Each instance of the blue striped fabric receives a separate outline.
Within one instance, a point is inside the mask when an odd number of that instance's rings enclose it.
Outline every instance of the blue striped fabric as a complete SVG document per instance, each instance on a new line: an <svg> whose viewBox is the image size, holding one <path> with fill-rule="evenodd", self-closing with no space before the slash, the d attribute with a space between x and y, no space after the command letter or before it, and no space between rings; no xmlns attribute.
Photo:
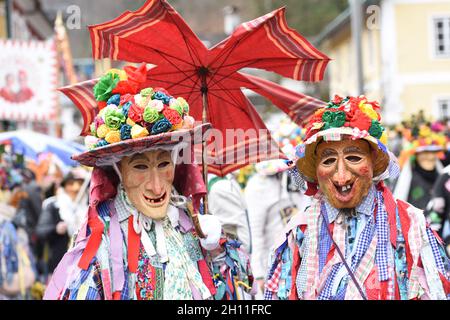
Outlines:
<svg viewBox="0 0 450 320"><path fill-rule="evenodd" d="M373 213L375 202L375 197L376 193L374 188L371 188L369 194L357 208L357 212L369 216L366 224L360 235L355 241L354 245L356 245L355 251L351 259L351 263L350 267L353 272L355 271L359 263L366 252L375 234L375 225L373 221ZM336 296L332 297L332 290L336 276L340 269L344 267L343 263L340 262L334 265L325 283L324 288L318 297L319 300L338 299L344 299L348 281L348 275L343 278L347 282L339 287ZM357 217L353 217L349 222L349 225L353 226L353 229L347 232L347 238L350 233L355 234L357 227ZM322 206L324 221L328 218L335 218L335 214L331 215L327 212L329 207L323 204ZM346 253L352 251L351 248L346 248ZM322 257L319 254L319 262ZM321 250L320 245L318 250Z"/></svg>
<svg viewBox="0 0 450 320"><path fill-rule="evenodd" d="M444 265L443 258L439 249L439 245L437 242L437 240L433 234L430 228L427 227L426 230L427 235L431 246L433 255L438 269L440 273L445 276L447 277L447 276Z"/></svg>
<svg viewBox="0 0 450 320"><path fill-rule="evenodd" d="M380 282L388 280L389 276L388 269L388 259L387 246L389 242L389 228L387 212L384 208L382 192L377 192L377 210L376 223L377 237L376 262L379 271L378 277Z"/></svg>

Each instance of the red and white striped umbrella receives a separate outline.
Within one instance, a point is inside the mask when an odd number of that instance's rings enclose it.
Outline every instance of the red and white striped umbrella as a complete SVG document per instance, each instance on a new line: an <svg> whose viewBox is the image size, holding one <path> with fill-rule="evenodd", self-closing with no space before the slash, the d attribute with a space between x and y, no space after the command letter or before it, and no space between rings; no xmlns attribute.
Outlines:
<svg viewBox="0 0 450 320"><path fill-rule="evenodd" d="M149 0L138 10L134 12L127 11L114 20L90 27L94 59L108 58L135 63L145 62L156 66L148 71L146 86L166 88L172 95L184 97L190 105L190 113L195 119L211 123L213 127L223 133L222 137L215 136L209 140L207 149L210 156L208 170L221 176L250 163L278 158L283 156L279 148L271 149L276 144L272 139L263 121L250 101L242 92L242 88L247 88L267 98L300 125L319 107L323 106L323 101L294 92L274 83L239 71L244 68L261 68L296 80L313 81L322 81L325 69L330 59L311 45L307 40L294 30L288 27L285 18L285 9L281 8L254 20L244 23L237 27L233 34L209 50L193 32L178 13L164 0ZM84 134L89 132L89 125L97 112L95 100L91 91L97 80L93 80L61 89L76 103L82 113L85 121ZM247 133L250 128L256 135L244 137L240 142L235 139L227 139L225 131L239 129ZM277 152L261 153L259 148L254 146L263 146ZM224 154L235 154L234 158L224 160Z"/></svg>

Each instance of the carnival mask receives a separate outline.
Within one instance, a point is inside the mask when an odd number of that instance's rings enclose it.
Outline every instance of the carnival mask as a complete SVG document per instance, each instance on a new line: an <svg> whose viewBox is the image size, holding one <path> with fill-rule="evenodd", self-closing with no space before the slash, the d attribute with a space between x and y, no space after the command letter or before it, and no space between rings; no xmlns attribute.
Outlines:
<svg viewBox="0 0 450 320"><path fill-rule="evenodd" d="M417 160L418 165L427 171L432 171L434 170L436 166L436 162L438 158L436 152L426 151L422 152L420 152L416 154Z"/></svg>
<svg viewBox="0 0 450 320"><path fill-rule="evenodd" d="M372 183L373 173L373 162L371 154L371 149L368 142L364 140L347 140L328 142L324 141L318 144L316 151L317 158L316 162L317 166L316 171L319 187L327 198L331 205L338 209L347 208L355 208L367 194Z"/></svg>
<svg viewBox="0 0 450 320"><path fill-rule="evenodd" d="M122 181L124 189L129 199L136 209L150 218L156 220L161 220L166 216L171 194L175 169L170 152L162 150L154 150L143 153L123 158L120 162L120 169L122 177Z"/></svg>

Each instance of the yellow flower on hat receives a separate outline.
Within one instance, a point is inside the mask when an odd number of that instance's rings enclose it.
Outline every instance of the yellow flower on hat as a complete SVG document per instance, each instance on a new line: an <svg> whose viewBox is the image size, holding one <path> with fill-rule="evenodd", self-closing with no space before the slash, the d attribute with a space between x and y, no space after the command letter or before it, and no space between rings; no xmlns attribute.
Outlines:
<svg viewBox="0 0 450 320"><path fill-rule="evenodd" d="M181 121L177 124L172 126L172 130L170 131L173 131L181 129L183 126L183 121Z"/></svg>
<svg viewBox="0 0 450 320"><path fill-rule="evenodd" d="M106 134L105 139L108 143L113 144L111 143L116 143L121 141L120 132L116 130L112 130Z"/></svg>
<svg viewBox="0 0 450 320"><path fill-rule="evenodd" d="M432 133L430 127L424 125L420 127L419 134L420 137L427 137L431 136Z"/></svg>
<svg viewBox="0 0 450 320"><path fill-rule="evenodd" d="M317 122L313 123L312 129L321 129L319 128L323 127L324 123L322 122Z"/></svg>
<svg viewBox="0 0 450 320"><path fill-rule="evenodd" d="M100 125L97 129L97 136L100 138L105 138L109 131L110 133L111 129L106 126L106 124L104 124Z"/></svg>
<svg viewBox="0 0 450 320"><path fill-rule="evenodd" d="M112 75L117 74L119 77L120 81L124 81L127 80L127 75L125 71L120 69L113 68L108 71L108 73L114 74Z"/></svg>
<svg viewBox="0 0 450 320"><path fill-rule="evenodd" d="M131 129L131 135L133 139L135 138L144 137L149 135L149 133L147 129L139 125L135 124Z"/></svg>
<svg viewBox="0 0 450 320"><path fill-rule="evenodd" d="M387 146L388 138L388 136L386 130L384 131L383 132L379 140L380 140L380 142L384 144L386 146Z"/></svg>
<svg viewBox="0 0 450 320"><path fill-rule="evenodd" d="M127 124L133 127L135 124L135 123L132 119L128 118L127 117L126 124Z"/></svg>
<svg viewBox="0 0 450 320"><path fill-rule="evenodd" d="M366 114L367 116L373 120L378 120L378 115L376 111L374 110L370 104L366 104L362 102L361 102L359 106L360 110Z"/></svg>

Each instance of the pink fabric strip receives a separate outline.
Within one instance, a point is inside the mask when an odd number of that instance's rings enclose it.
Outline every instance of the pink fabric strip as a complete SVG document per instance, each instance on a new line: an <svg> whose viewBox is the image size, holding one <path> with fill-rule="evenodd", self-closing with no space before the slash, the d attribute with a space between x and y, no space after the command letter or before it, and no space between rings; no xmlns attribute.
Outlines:
<svg viewBox="0 0 450 320"><path fill-rule="evenodd" d="M113 291L122 291L124 284L124 271L123 248L123 240L117 213L114 207L114 203L112 200L109 204L110 214L111 215L109 236L110 236L111 257L113 276Z"/></svg>

